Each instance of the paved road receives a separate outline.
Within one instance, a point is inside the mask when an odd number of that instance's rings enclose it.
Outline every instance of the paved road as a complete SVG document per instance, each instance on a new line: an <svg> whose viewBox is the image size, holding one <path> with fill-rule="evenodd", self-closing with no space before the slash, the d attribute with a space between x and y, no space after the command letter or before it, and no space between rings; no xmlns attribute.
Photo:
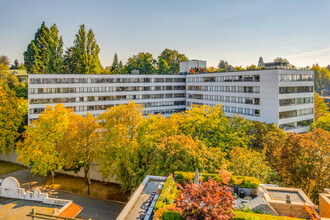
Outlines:
<svg viewBox="0 0 330 220"><path fill-rule="evenodd" d="M73 200L73 202L83 207L82 212L77 216L86 219L90 218L94 220L111 220L116 218L124 207L124 204L118 203L113 202L105 200L101 200L88 197L59 190L43 187L46 182L46 177L38 175L33 176L28 169L18 171L5 175L0 176L0 178L4 178L8 176L12 176L16 178L20 183L22 188L26 188L26 189L30 190L36 187L40 188L42 192L47 192L49 195L49 197L65 199Z"/></svg>

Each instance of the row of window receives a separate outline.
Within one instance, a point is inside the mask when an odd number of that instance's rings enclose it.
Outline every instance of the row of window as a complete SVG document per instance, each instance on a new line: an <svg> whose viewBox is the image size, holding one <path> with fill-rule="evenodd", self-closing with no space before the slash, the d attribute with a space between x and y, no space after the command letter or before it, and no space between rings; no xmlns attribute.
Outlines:
<svg viewBox="0 0 330 220"><path fill-rule="evenodd" d="M279 93L282 94L299 93L306 93L313 92L313 86L297 86L293 87L279 87Z"/></svg>
<svg viewBox="0 0 330 220"><path fill-rule="evenodd" d="M187 78L187 82L259 82L260 80L260 75L237 75L235 76L219 76L201 77L191 77Z"/></svg>
<svg viewBox="0 0 330 220"><path fill-rule="evenodd" d="M185 90L185 86L148 86L144 87L140 86L141 87L136 87L132 86L134 87L89 87L69 88L33 88L29 89L30 94L45 94L66 93L77 93L108 92L113 92L120 91L118 92L125 91L159 91L180 90Z"/></svg>
<svg viewBox="0 0 330 220"><path fill-rule="evenodd" d="M307 74L280 74L279 77L279 81L286 82L303 81L313 81L313 75L311 74L305 75Z"/></svg>
<svg viewBox="0 0 330 220"><path fill-rule="evenodd" d="M73 84L92 83L162 83L185 82L185 78L131 78L128 77L124 78L40 78L30 79L30 84Z"/></svg>
<svg viewBox="0 0 330 220"><path fill-rule="evenodd" d="M30 99L29 105L30 104L43 104L60 103L64 103L83 102L104 101L128 100L134 100L151 99L155 99L176 98L184 98L186 94L150 94L148 95L127 95L107 96L95 96L79 97L59 98L55 98L35 99Z"/></svg>
<svg viewBox="0 0 330 220"><path fill-rule="evenodd" d="M260 115L260 110L258 109L243 108L239 107L225 106L223 105L222 107L224 111L224 112L229 113L244 115L254 116L259 117ZM187 106L196 105L200 106L204 104L201 103L191 102L187 102ZM211 104L210 106L214 107L216 105Z"/></svg>
<svg viewBox="0 0 330 220"><path fill-rule="evenodd" d="M111 104L107 105L101 105L81 106L70 106L65 108L70 108L75 112L94 111L102 110L106 110L109 108L116 106L116 104ZM164 102L152 102L142 103L140 104L144 107L157 107L172 106L176 106L185 105L185 101L168 101ZM45 108L32 108L30 109L29 110L29 114L41 114L44 110L45 112Z"/></svg>
<svg viewBox="0 0 330 220"><path fill-rule="evenodd" d="M189 93L188 98L195 99L205 100L221 102L239 103L244 104L249 104L260 105L260 99L258 98L243 97L229 96L211 95L192 94L190 94Z"/></svg>
<svg viewBox="0 0 330 220"><path fill-rule="evenodd" d="M313 108L307 108L309 109L304 109L294 110L282 112L279 113L279 118L282 119L294 117L304 116L309 115L313 115Z"/></svg>
<svg viewBox="0 0 330 220"><path fill-rule="evenodd" d="M143 116L144 114L145 116L149 114L163 114L161 115L168 114L172 114L184 111L187 109L184 108L180 108L182 109L170 109L154 110L147 110L143 112Z"/></svg>
<svg viewBox="0 0 330 220"><path fill-rule="evenodd" d="M298 98L284 99L280 99L279 101L279 105L282 106L300 105L303 104L310 104L314 102L314 98L312 97L305 97L303 98Z"/></svg>
<svg viewBox="0 0 330 220"><path fill-rule="evenodd" d="M279 128L284 130L286 131L299 128L304 127L310 126L313 122L313 119L308 119L310 120L305 120L296 122L288 123L279 125Z"/></svg>
<svg viewBox="0 0 330 220"><path fill-rule="evenodd" d="M258 86L188 86L187 90L198 91L205 91L220 92L224 92L241 93L260 93L260 87Z"/></svg>

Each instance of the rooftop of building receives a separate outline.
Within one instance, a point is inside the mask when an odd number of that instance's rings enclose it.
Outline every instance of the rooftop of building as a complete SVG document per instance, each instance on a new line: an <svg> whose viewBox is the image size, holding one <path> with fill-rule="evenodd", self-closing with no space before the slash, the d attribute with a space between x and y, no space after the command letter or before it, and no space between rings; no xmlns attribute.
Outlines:
<svg viewBox="0 0 330 220"><path fill-rule="evenodd" d="M47 204L40 202L32 201L17 199L0 197L0 214L1 218L9 220L20 219L24 220L25 219L31 219L31 217L27 217L26 215L30 213L33 207L34 209L35 207L36 212L49 215L53 214L54 209L60 207L55 205Z"/></svg>

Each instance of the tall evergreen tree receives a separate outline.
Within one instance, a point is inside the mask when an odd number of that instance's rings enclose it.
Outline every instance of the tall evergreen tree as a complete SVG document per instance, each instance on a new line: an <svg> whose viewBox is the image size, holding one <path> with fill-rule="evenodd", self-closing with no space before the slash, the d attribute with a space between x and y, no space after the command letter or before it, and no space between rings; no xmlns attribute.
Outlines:
<svg viewBox="0 0 330 220"><path fill-rule="evenodd" d="M258 63L258 67L263 67L264 65L263 59L264 58L260 57Z"/></svg>
<svg viewBox="0 0 330 220"><path fill-rule="evenodd" d="M120 68L119 66L117 53L115 53L113 61L111 68L111 73L114 74L119 74L120 72Z"/></svg>
<svg viewBox="0 0 330 220"><path fill-rule="evenodd" d="M121 73L123 73L123 64L121 60L119 63L120 74Z"/></svg>
<svg viewBox="0 0 330 220"><path fill-rule="evenodd" d="M67 73L93 74L100 73L102 69L101 68L101 64L98 56L100 49L96 42L94 32L90 29L86 32L84 23L83 25L80 25L78 32L74 41L74 46L67 49L66 53L64 57L65 58L64 63L64 72Z"/></svg>
<svg viewBox="0 0 330 220"><path fill-rule="evenodd" d="M220 60L218 67L218 68L223 69L227 69L229 65L228 66L228 62L224 60Z"/></svg>
<svg viewBox="0 0 330 220"><path fill-rule="evenodd" d="M62 36L59 37L58 34L59 32L55 23L50 28L50 35L48 52L48 56L49 60L47 72L50 73L61 73L62 69L63 61L63 43Z"/></svg>
<svg viewBox="0 0 330 220"><path fill-rule="evenodd" d="M37 73L44 73L48 71L48 69L47 65L49 61L49 55L48 51L50 38L50 31L46 26L44 21L41 26L37 31L35 35L35 37L28 46L26 51L24 53L24 63L28 73L36 74Z"/></svg>
<svg viewBox="0 0 330 220"><path fill-rule="evenodd" d="M74 47L70 47L65 51L64 58L62 72L65 74L79 74L82 68L80 65L82 63L80 63L76 54L77 53L74 53L75 48Z"/></svg>

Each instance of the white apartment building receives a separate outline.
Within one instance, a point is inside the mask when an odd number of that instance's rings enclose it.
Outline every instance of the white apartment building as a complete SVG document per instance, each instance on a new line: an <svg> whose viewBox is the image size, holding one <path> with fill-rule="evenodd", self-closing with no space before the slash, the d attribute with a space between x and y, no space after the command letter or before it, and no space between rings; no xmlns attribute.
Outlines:
<svg viewBox="0 0 330 220"><path fill-rule="evenodd" d="M194 68L206 68L206 61L196 60L187 60L189 61L184 61L180 63L180 73L187 72L191 69Z"/></svg>
<svg viewBox="0 0 330 220"><path fill-rule="evenodd" d="M284 130L299 133L308 131L310 125L313 121L314 116L313 71L281 69L273 69L271 70L258 70L250 71L228 72L197 74L190 74L186 75L186 104L188 109L193 104L201 105L203 104L212 106L221 103L224 110L228 115L239 114L250 120L253 120L270 123L274 123Z"/></svg>
<svg viewBox="0 0 330 220"><path fill-rule="evenodd" d="M108 108L133 100L137 103L143 105L145 109L144 114L146 115L151 113L156 114L160 113L166 117L173 113L184 111L186 107L185 102L185 75L133 75L129 74L125 75L108 75L102 74L98 75L90 74L29 74L29 92L28 96L29 106L28 112L29 122L38 118L42 111L44 111L46 105L53 106L62 102L64 106L70 108L78 114L85 115L89 112L95 116L95 117L103 112Z"/></svg>
<svg viewBox="0 0 330 220"><path fill-rule="evenodd" d="M263 70L193 74L177 75L133 75L129 74L121 75L54 74L29 74L29 122L38 118L47 105L54 106L58 103L62 103L67 107L71 107L75 113L86 115L88 111L96 117L108 108L132 100L144 106L144 114L159 113L165 116L188 109L193 104L200 105L204 104L213 106L221 102L226 115L239 114L248 119L270 123L274 123L284 130L300 133L308 131L314 117L313 72L304 70L278 69Z"/></svg>

